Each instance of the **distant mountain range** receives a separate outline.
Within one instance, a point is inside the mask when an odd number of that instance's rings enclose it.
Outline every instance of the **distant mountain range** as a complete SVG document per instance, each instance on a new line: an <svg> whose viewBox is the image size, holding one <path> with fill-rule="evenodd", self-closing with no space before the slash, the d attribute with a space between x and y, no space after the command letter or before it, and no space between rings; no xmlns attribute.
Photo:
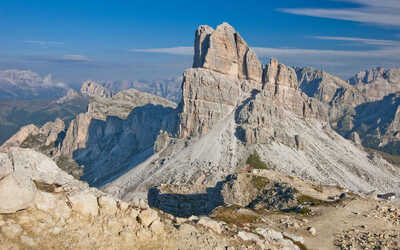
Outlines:
<svg viewBox="0 0 400 250"><path fill-rule="evenodd" d="M32 100L42 99L57 98L61 97L67 92L69 88L63 83L55 81L52 79L51 75L45 76L44 78L40 77L37 73L31 71L23 70L2 70L0 73L0 100L25 100L23 101Z"/></svg>
<svg viewBox="0 0 400 250"><path fill-rule="evenodd" d="M89 102L89 98L94 96L101 97L110 97L121 91L133 88L156 95L161 96L177 103L181 95L180 87L182 78L178 77L150 82L133 80L133 81L124 80L120 81L87 81L83 83L80 92L75 91L62 82L54 81L50 75L43 77L34 72L25 70L4 70L0 72L0 145L3 143L23 126L30 124L41 126L48 122L53 121L57 118L59 118L67 123L78 114L86 112Z"/></svg>
<svg viewBox="0 0 400 250"><path fill-rule="evenodd" d="M147 81L143 80L130 80L108 81L101 80L97 81L93 81L98 83L108 90L112 93L117 93L123 90L131 89L135 89L143 92L148 93L165 98L176 103L179 103L181 96L181 91L182 77L173 77L168 79L162 80Z"/></svg>
<svg viewBox="0 0 400 250"><path fill-rule="evenodd" d="M329 117L331 125L335 130L346 138L351 139L357 143L369 148L376 149L392 154L399 155L400 151L400 69L392 69L386 70L382 68L374 68L357 74L346 82L334 76L322 71L309 68L296 68L296 72L300 83L300 89L309 96L317 99L326 105L329 112Z"/></svg>

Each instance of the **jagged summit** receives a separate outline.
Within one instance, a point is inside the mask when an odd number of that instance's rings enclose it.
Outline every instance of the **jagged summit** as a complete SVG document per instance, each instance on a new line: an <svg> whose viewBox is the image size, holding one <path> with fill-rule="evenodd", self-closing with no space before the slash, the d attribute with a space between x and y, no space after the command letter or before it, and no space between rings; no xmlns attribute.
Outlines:
<svg viewBox="0 0 400 250"><path fill-rule="evenodd" d="M104 87L100 84L94 81L90 80L83 82L81 89L80 90L81 94L92 97L95 96L99 97L103 97L107 98L111 97L113 93L108 89Z"/></svg>
<svg viewBox="0 0 400 250"><path fill-rule="evenodd" d="M262 65L254 51L251 49L235 29L227 23L221 23L215 30L208 26L204 25L200 26L196 31L195 36L195 50L193 66L195 68L200 67L212 70L218 72L240 79L255 80L253 81L261 82L262 74Z"/></svg>

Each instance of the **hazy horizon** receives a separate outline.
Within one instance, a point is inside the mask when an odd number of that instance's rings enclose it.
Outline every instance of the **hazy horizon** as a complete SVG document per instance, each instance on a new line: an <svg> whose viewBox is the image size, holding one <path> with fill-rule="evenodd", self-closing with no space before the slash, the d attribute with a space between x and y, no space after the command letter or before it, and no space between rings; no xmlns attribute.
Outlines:
<svg viewBox="0 0 400 250"><path fill-rule="evenodd" d="M224 21L230 23L256 52L262 61L266 63L265 58L274 57L285 64L293 66L311 66L318 69L323 69L346 80L357 72L379 66L391 68L400 66L400 6L398 0L374 1L376 0L309 1L291 0L280 3L260 3L256 1L232 1L229 5L225 2L203 1L202 5L180 1L172 3L159 1L148 3L133 1L97 1L95 5L89 2L75 1L62 2L45 0L38 3L22 1L5 1L0 8L0 12L2 16L0 28L5 35L0 40L0 70L8 69L31 70L43 76L51 73L54 79L76 87L86 79L103 80L146 80L165 79L182 74L185 69L191 67L192 63L194 32L199 25L206 24L214 27Z"/></svg>

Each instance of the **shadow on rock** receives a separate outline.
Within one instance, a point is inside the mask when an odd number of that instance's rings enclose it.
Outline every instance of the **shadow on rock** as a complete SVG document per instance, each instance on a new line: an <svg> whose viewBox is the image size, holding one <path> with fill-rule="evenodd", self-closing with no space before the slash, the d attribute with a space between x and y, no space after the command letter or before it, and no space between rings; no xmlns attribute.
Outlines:
<svg viewBox="0 0 400 250"><path fill-rule="evenodd" d="M197 216L204 215L209 215L215 208L219 206L224 205L224 200L222 196L221 191L223 186L226 181L222 181L217 183L215 187L207 188L205 193L191 194L165 193L162 191L160 187L154 187L148 190L148 196L149 206L155 208L159 209L164 212L175 216L182 217L189 217L193 215Z"/></svg>

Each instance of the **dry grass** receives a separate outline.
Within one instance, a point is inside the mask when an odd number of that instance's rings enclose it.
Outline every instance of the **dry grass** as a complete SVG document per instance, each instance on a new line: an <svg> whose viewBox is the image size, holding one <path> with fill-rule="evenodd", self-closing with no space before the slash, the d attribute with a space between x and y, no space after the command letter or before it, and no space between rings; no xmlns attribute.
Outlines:
<svg viewBox="0 0 400 250"><path fill-rule="evenodd" d="M235 213L235 209L236 210L240 208L237 206L232 206L228 207L221 207L214 211L210 216L210 217L220 221L224 221L228 224L234 224L238 226L244 226L244 224L253 223L257 221L258 217L259 216L245 214Z"/></svg>
<svg viewBox="0 0 400 250"><path fill-rule="evenodd" d="M42 191L50 193L54 192L57 187L60 187L60 185L54 184L49 184L42 182L40 182L35 180L33 181L35 185L37 188L38 189Z"/></svg>

